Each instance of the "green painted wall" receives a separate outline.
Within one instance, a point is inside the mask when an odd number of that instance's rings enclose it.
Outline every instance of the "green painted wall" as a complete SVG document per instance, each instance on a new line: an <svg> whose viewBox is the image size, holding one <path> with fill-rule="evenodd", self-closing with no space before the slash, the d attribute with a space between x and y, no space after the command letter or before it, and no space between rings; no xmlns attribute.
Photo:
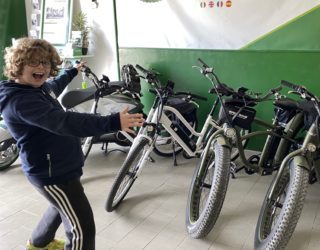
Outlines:
<svg viewBox="0 0 320 250"><path fill-rule="evenodd" d="M320 47L319 38L320 32L320 5L286 23L249 44L241 49L260 50L298 50L319 51Z"/></svg>
<svg viewBox="0 0 320 250"><path fill-rule="evenodd" d="M173 80L176 84L176 90L189 90L195 93L207 96L210 99L206 102L200 102L199 116L202 123L214 100L215 96L209 95L208 92L211 86L209 81L200 74L197 70L191 67L197 63L197 58L201 58L211 66L213 66L221 81L235 88L245 86L256 92L265 92L270 88L277 87L282 79L303 84L316 93L320 94L319 84L320 80L320 52L286 51L246 51L242 50L234 51L208 50L172 49L131 48L119 48L120 65L128 63L134 64L139 64L147 68L153 68L162 74L161 78L164 82L168 79ZM272 102L267 102L258 105L257 110L257 115L262 118L271 121L273 110ZM148 87L144 80L142 84L144 96L143 100L147 105L148 109L152 99L152 95L147 92ZM253 141L255 148L262 146L263 138L261 138Z"/></svg>
<svg viewBox="0 0 320 250"><path fill-rule="evenodd" d="M4 33L0 38L0 79L4 79L3 72L3 49L7 46L11 46L11 39L20 37L27 36L27 24L26 20L25 1L23 0L0 0L1 14L1 24L3 27Z"/></svg>

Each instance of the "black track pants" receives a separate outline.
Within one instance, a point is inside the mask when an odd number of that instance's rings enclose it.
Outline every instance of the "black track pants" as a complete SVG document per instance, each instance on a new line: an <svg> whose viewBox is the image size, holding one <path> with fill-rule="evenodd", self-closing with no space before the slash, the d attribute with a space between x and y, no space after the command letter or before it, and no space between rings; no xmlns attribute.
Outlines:
<svg viewBox="0 0 320 250"><path fill-rule="evenodd" d="M31 241L34 246L39 247L43 247L52 241L59 226L62 222L64 226L66 235L68 239L65 246L65 250L95 250L95 228L92 210L79 179L78 179L65 183L66 184L51 185L40 187L36 186L37 190L48 200L50 204L47 210L32 233Z"/></svg>

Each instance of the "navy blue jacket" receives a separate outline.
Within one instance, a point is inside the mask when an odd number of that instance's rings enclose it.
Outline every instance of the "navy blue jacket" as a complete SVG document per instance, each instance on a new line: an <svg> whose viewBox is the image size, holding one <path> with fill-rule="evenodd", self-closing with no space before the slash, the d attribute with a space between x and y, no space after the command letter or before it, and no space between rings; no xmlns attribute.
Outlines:
<svg viewBox="0 0 320 250"><path fill-rule="evenodd" d="M39 185L58 184L78 177L82 175L82 167L84 164L83 154L81 148L80 137L87 137L116 131L121 129L120 118L119 113L108 116L99 116L88 114L64 111L56 98L73 78L77 75L77 68L64 71L65 73L51 81L47 81L42 87L37 88L27 85L18 84L13 81L2 81L0 85L0 111L11 133L17 142L17 145L20 150L20 157L24 173L32 183Z"/></svg>

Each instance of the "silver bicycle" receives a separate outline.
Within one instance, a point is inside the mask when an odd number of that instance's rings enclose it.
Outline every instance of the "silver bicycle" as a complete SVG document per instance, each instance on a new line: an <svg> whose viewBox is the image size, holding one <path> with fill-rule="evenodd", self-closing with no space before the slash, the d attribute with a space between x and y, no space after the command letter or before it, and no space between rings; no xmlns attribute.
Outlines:
<svg viewBox="0 0 320 250"><path fill-rule="evenodd" d="M208 67L198 67L203 74L208 77L213 77L212 82L213 88L210 92L218 95L208 115L200 132L197 132L189 123L178 110L167 105L168 98L173 94L180 94L174 93L171 86L162 86L158 78L157 72L151 70L147 70L136 64L136 68L143 73L143 78L154 87L151 90L156 96L152 107L149 112L144 125L139 131L133 142L128 154L117 175L109 193L106 203L106 210L110 212L117 208L117 207L125 197L146 164L150 159L150 155L154 148L158 137L163 127L170 135L183 149L189 157L200 157L200 161L207 161L209 156L215 155L215 162L219 162L219 167L216 167L217 171L221 171L216 176L219 178L226 179L230 172L231 146L229 141L235 134L235 128L229 125L232 121L226 122L216 121L213 117L219 103L223 106L224 105L221 101L222 96L232 93L238 95L234 90L221 83L218 78L213 72L213 69ZM193 102L197 99L204 100L207 98L189 93L179 93L185 96L185 100ZM168 113L173 114L178 118L179 122L178 124L168 117ZM242 98L245 102L247 96L243 94ZM243 133L249 133L246 129ZM213 151L214 154L208 153ZM203 63L199 58L199 62ZM222 189L221 192L226 193Z"/></svg>

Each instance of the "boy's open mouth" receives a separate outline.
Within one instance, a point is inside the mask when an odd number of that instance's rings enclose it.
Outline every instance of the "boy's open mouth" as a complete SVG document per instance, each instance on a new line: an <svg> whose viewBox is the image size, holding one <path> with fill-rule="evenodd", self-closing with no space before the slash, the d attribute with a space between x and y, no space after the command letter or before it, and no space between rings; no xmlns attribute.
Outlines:
<svg viewBox="0 0 320 250"><path fill-rule="evenodd" d="M35 79L39 80L43 78L44 74L45 73L33 73L32 75Z"/></svg>

